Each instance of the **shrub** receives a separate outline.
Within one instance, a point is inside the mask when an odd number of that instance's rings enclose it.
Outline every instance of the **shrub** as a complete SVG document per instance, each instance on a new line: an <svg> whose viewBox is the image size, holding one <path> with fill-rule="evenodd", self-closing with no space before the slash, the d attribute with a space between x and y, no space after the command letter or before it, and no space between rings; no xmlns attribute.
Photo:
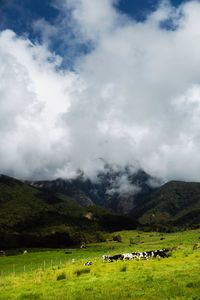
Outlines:
<svg viewBox="0 0 200 300"><path fill-rule="evenodd" d="M200 250L200 243L196 243L193 247L193 250Z"/></svg>
<svg viewBox="0 0 200 300"><path fill-rule="evenodd" d="M136 244L138 243L136 243L134 238L130 238L129 241L130 245Z"/></svg>
<svg viewBox="0 0 200 300"><path fill-rule="evenodd" d="M153 275L150 275L148 274L145 279L146 282L152 282L153 280Z"/></svg>
<svg viewBox="0 0 200 300"><path fill-rule="evenodd" d="M81 276L79 275L90 273L90 269L86 268L88 269L79 269L74 272L74 274L77 276Z"/></svg>
<svg viewBox="0 0 200 300"><path fill-rule="evenodd" d="M42 295L37 293L26 293L22 294L19 298L21 300L27 300L25 299L34 300L38 300L42 299Z"/></svg>
<svg viewBox="0 0 200 300"><path fill-rule="evenodd" d="M61 273L59 274L58 274L56 279L57 281L66 279L66 274L65 273Z"/></svg>
<svg viewBox="0 0 200 300"><path fill-rule="evenodd" d="M113 237L113 241L120 242L122 242L122 239L120 235L119 234L114 236Z"/></svg>
<svg viewBox="0 0 200 300"><path fill-rule="evenodd" d="M123 266L120 268L120 272L126 272L127 271L127 267L125 266Z"/></svg>
<svg viewBox="0 0 200 300"><path fill-rule="evenodd" d="M198 281L194 282L190 282L186 284L186 287L191 288L199 288L200 284L200 282Z"/></svg>

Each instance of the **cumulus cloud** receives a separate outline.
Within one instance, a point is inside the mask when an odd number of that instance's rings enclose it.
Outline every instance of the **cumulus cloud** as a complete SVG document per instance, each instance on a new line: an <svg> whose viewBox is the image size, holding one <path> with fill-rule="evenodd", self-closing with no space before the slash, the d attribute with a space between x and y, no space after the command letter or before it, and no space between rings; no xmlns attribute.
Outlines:
<svg viewBox="0 0 200 300"><path fill-rule="evenodd" d="M161 177L165 179L200 180L200 160L198 155L200 143L200 117L200 5L199 1L190 1L177 8L172 7L168 2L164 2L142 22L138 22L122 15L115 6L116 1L108 0L75 0L55 1L62 14L70 16L71 28L76 39L91 43L92 47L88 53L76 60L73 71L61 69L62 60L68 55L67 50L62 58L55 55L48 50L49 39L59 32L59 25L53 28L40 20L35 26L41 30L45 27L43 44L32 44L28 39L17 36L9 30L0 33L0 74L1 78L0 89L0 133L2 138L0 148L0 172L27 178L73 177L78 169L83 170L89 177L94 177L97 171L103 169L105 161L118 166L133 165L136 169L141 168L154 176Z"/></svg>
<svg viewBox="0 0 200 300"><path fill-rule="evenodd" d="M1 33L0 38L0 75L1 79L0 88L0 131L1 135L0 158L0 164L1 172L23 177L40 176L38 175L49 176L55 173L56 168L63 165L63 158L66 162L67 136L67 128L63 129L59 124L59 115L69 107L69 99L68 90L74 80L74 75L66 72L57 72L56 68L59 63L59 58L53 55L43 46L37 45L33 45L29 40L17 37L13 32L8 30Z"/></svg>
<svg viewBox="0 0 200 300"><path fill-rule="evenodd" d="M117 1L115 0L103 0L99 1L95 0L94 1L86 0L79 0L75 1L71 0L64 0L63 8L71 9L72 15L72 19L74 20L74 24L79 26L75 29L80 31L85 39L89 39L97 41L105 34L112 31L115 27L120 19L120 15L116 11L113 6ZM60 1L57 1L59 8Z"/></svg>

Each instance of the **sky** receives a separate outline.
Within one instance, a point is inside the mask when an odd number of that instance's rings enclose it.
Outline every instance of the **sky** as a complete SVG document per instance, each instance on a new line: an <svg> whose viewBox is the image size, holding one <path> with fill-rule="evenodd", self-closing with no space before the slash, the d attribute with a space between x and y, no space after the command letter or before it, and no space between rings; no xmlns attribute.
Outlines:
<svg viewBox="0 0 200 300"><path fill-rule="evenodd" d="M200 181L200 117L200 1L111 0L0 0L0 173L26 179L73 178L80 169L90 178L94 178L99 171L103 170L106 162L116 168L123 168L128 165L135 171L141 168L153 176L166 180Z"/></svg>

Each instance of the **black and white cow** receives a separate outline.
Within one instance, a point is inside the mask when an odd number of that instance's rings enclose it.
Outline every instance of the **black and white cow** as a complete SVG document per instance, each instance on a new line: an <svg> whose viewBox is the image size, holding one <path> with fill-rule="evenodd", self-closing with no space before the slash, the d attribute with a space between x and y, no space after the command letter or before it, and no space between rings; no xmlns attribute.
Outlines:
<svg viewBox="0 0 200 300"><path fill-rule="evenodd" d="M84 266L91 266L93 264L90 260L89 262L84 263Z"/></svg>
<svg viewBox="0 0 200 300"><path fill-rule="evenodd" d="M116 254L118 255L114 255L110 257L111 261L115 261L123 259L122 258L122 254Z"/></svg>
<svg viewBox="0 0 200 300"><path fill-rule="evenodd" d="M111 262L123 259L123 255L122 254L118 254L116 255L111 256L109 255L104 255L103 254L102 259L105 263L105 261L110 262Z"/></svg>
<svg viewBox="0 0 200 300"><path fill-rule="evenodd" d="M169 250L167 249L163 249L159 250L153 251L154 253L154 257L163 258L165 258L169 256L168 254Z"/></svg>
<svg viewBox="0 0 200 300"><path fill-rule="evenodd" d="M146 252L135 252L131 253L126 253L122 254L123 258L123 260L128 260L137 259L139 260L147 257Z"/></svg>
<svg viewBox="0 0 200 300"><path fill-rule="evenodd" d="M122 254L122 259L125 260L129 260L134 259L134 257L133 253L126 253Z"/></svg>
<svg viewBox="0 0 200 300"><path fill-rule="evenodd" d="M107 255L103 255L102 258L103 262L110 262L111 261L110 258L112 256Z"/></svg>

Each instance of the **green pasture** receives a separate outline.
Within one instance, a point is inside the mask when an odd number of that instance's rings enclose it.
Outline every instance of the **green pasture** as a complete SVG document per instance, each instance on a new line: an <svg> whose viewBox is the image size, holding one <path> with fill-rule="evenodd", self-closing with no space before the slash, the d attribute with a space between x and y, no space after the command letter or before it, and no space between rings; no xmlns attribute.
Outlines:
<svg viewBox="0 0 200 300"><path fill-rule="evenodd" d="M198 243L200 243L200 230L193 230L183 232L166 234L167 233L128 231L119 232L110 235L107 242L96 244L87 245L87 249L74 248L68 249L46 250L35 250L28 249L28 254L23 254L23 250L19 250L18 254L4 257L0 257L0 300L21 299L75 299L79 300L84 299L89 300L102 299L106 300L113 299L121 300L132 299L145 299L158 300L171 299L200 300L200 251ZM115 254L127 252L151 250L161 249L162 248L172 248L170 258L135 261L121 261L110 263L103 263L100 258L104 254ZM113 241L113 236L121 235L122 242ZM82 266L87 261L92 261L93 265L89 267Z"/></svg>

